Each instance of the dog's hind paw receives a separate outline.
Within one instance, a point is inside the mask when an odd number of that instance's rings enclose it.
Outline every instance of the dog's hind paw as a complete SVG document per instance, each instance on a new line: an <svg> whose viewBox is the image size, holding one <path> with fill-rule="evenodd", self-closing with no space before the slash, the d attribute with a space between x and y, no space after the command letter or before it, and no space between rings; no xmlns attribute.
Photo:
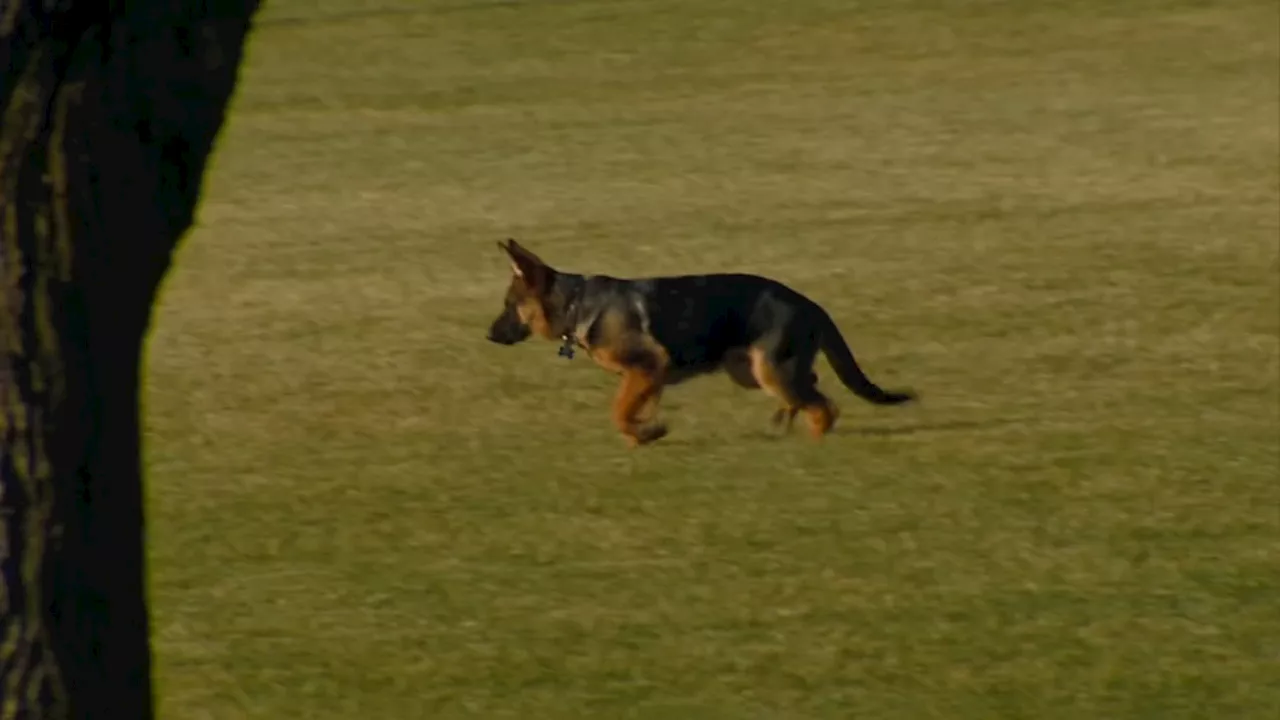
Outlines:
<svg viewBox="0 0 1280 720"><path fill-rule="evenodd" d="M779 408L773 414L771 418L771 424L776 428L781 428L782 434L790 433L793 428L795 418L798 413L798 409Z"/></svg>

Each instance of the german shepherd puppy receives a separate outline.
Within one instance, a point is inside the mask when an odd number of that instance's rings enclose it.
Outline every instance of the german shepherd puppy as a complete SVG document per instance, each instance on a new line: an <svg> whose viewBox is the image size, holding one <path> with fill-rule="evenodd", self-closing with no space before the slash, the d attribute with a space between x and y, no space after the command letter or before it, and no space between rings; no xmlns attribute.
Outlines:
<svg viewBox="0 0 1280 720"><path fill-rule="evenodd" d="M666 425L653 419L664 387L721 370L743 388L762 389L781 403L772 421L789 429L796 415L803 412L814 437L825 436L838 418L838 407L818 389L813 366L819 349L824 353L842 384L862 399L880 405L896 405L915 399L913 391L886 391L867 379L827 311L802 294L772 279L748 274L713 274L630 279L559 272L514 240L497 244L510 258L512 274L503 309L488 330L487 339L508 346L535 335L564 343L560 354L572 357L574 347L581 348L594 362L622 377L612 408L612 420L631 446L648 444L666 435Z"/></svg>

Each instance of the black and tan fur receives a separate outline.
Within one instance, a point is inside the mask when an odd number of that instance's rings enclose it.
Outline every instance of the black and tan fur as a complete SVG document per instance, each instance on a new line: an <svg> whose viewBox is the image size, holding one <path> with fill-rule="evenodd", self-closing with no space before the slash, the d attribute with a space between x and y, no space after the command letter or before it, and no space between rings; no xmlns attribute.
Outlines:
<svg viewBox="0 0 1280 720"><path fill-rule="evenodd" d="M513 272L503 309L488 331L488 340L510 346L534 335L550 340L565 340L584 350L598 364L622 377L611 411L615 425L633 447L655 441L667 434L666 426L654 418L663 389L693 377L723 370L738 386L762 389L782 405L773 416L774 423L790 427L797 414L803 413L815 438L828 433L839 414L836 405L818 389L813 367L818 351L824 352L841 383L864 400L881 405L896 405L916 398L912 391L892 392L881 389L865 376L829 314L815 302L775 280L750 274L715 274L628 279L557 271L514 240L498 245L510 258Z"/></svg>

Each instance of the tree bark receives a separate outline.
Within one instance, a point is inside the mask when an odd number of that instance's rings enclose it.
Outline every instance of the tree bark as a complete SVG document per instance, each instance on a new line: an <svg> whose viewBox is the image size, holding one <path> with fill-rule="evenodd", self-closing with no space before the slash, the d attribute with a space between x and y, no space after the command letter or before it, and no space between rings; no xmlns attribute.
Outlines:
<svg viewBox="0 0 1280 720"><path fill-rule="evenodd" d="M152 718L153 711L146 591L139 413L140 362L153 302L175 246L192 222L207 160L235 83L256 0L0 0L0 582L0 718Z"/></svg>

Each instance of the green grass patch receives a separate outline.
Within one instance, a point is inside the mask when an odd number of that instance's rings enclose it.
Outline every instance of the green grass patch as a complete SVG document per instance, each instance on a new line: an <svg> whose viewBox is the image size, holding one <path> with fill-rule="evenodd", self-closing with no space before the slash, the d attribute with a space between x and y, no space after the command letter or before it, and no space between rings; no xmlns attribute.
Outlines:
<svg viewBox="0 0 1280 720"><path fill-rule="evenodd" d="M1280 32L1274 3L619 0L608 2L275 2L263 10L195 228L176 258L149 341L146 402L151 574L160 712L165 718L1036 718L1272 718L1280 714ZM832 311L873 380L922 392L919 406L880 410L829 387L845 414L822 445L769 433L770 401L713 377L675 388L663 400L672 435L651 448L630 452L607 421L615 378L544 343L504 348L484 342L484 327L499 310L508 268L493 242L512 235L565 269L631 275L733 270L767 273L811 295Z"/></svg>

